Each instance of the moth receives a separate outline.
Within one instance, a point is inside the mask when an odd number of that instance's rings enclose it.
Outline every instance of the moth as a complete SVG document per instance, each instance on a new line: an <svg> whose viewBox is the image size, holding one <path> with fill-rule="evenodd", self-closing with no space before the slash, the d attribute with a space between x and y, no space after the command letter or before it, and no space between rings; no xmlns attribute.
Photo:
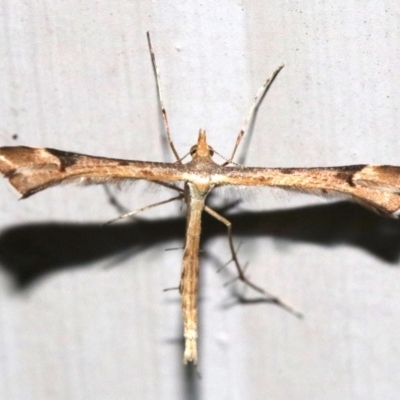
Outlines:
<svg viewBox="0 0 400 400"><path fill-rule="evenodd" d="M131 216L146 209L177 200L185 201L187 208L187 223L180 285L185 345L183 360L185 364L192 362L197 364L197 303L199 268L199 251L201 227L201 219L203 210L226 225L232 258L237 270L239 279L280 306L295 314L300 315L292 307L248 280L241 267L233 243L231 222L205 204L208 194L215 188L221 186L268 186L326 196L349 199L383 216L398 218L400 214L400 167L385 165L358 165L318 168L280 168L246 167L233 162L238 147L261 101L283 65L278 68L265 82L255 96L248 114L236 140L231 156L220 165L213 160L214 150L207 142L206 132L200 129L197 141L188 154L192 159L185 163L176 150L171 139L167 115L164 105L160 78L149 33L146 33L159 96L159 101L169 145L176 159L174 163L141 161L107 158L62 151L49 148L33 148L22 146L0 148L0 171L15 189L25 198L53 186L66 183L87 185L136 180L147 180L169 188L177 192L176 196L169 199L120 216L116 220ZM177 182L184 183L181 187Z"/></svg>

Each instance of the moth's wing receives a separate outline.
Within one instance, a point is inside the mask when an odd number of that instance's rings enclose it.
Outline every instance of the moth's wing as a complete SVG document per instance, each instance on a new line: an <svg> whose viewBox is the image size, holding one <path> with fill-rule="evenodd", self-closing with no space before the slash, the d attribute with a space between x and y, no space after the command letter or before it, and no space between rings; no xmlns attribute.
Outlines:
<svg viewBox="0 0 400 400"><path fill-rule="evenodd" d="M396 218L400 217L400 167L380 165L354 165L350 166L319 168L281 168L277 169L233 167L221 167L217 173L213 174L212 182L218 185L270 186L291 190L295 190L318 195L348 199L356 202L380 214Z"/></svg>
<svg viewBox="0 0 400 400"><path fill-rule="evenodd" d="M33 148L21 146L17 147L0 147L0 171L24 198L49 187L64 183L93 184L108 182L116 182L124 180L142 179L160 181L177 181L182 180L184 166L176 164L135 161L97 157L45 148Z"/></svg>

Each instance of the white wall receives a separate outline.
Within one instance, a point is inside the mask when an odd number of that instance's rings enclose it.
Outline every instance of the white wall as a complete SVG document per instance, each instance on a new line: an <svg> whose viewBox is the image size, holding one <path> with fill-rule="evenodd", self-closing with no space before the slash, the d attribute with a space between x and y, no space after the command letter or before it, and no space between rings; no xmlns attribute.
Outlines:
<svg viewBox="0 0 400 400"><path fill-rule="evenodd" d="M223 230L206 218L204 227L210 226L203 247L200 306L200 361L197 371L182 366L181 319L178 292L161 290L178 285L182 251L163 251L183 244L184 212L177 203L141 215L148 223L115 225L108 230L97 227L117 214L101 187L59 187L20 202L5 180L0 182L0 259L4 268L0 271L0 399L9 399L259 399L398 399L400 363L400 272L398 268L400 229L399 222L380 219L356 206L332 205L322 199L260 190L233 210L237 244L243 241L239 254L254 281L286 299L306 315L301 321L279 308L265 303L238 305L233 289L253 300L260 297L239 285L225 289L222 284L234 275L233 266L218 275L216 271L230 256ZM40 1L0 0L0 145L42 146L112 157L160 161L173 161L164 139L145 34L150 29L160 67L173 138L180 154L184 154L196 140L198 128L206 128L211 146L228 157L254 94L265 78L283 61L286 65L262 105L247 153L246 165L275 167L322 166L366 163L399 164L400 15L397 1L202 1ZM129 210L172 196L167 190L146 191L142 183L117 194ZM229 204L229 197L219 203L213 196L212 204Z"/></svg>

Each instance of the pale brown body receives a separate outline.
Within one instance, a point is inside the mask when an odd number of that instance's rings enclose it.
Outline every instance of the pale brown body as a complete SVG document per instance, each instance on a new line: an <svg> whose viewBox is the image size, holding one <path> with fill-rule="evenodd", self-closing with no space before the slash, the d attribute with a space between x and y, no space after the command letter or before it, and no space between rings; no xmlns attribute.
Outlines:
<svg viewBox="0 0 400 400"><path fill-rule="evenodd" d="M201 219L205 204L205 198L208 192L198 191L195 185L188 183L185 188L191 193L187 195L187 223L181 280L179 288L181 295L184 329L185 346L184 359L184 363L191 362L197 362L197 302L199 277L199 252L201 229Z"/></svg>
<svg viewBox="0 0 400 400"><path fill-rule="evenodd" d="M201 231L201 219L205 204L206 197L214 185L206 182L198 184L190 182L185 184L185 199L187 206L187 223L181 280L179 289L181 294L184 325L184 334L185 342L184 363L191 362L197 363L197 307L199 264L199 250ZM209 147L206 142L205 132L201 132L199 138L196 151L191 162L187 165L201 166L205 169L207 164L211 165L216 165L211 158Z"/></svg>
<svg viewBox="0 0 400 400"><path fill-rule="evenodd" d="M179 191L185 199L187 206L187 227L180 288L184 325L185 349L183 362L197 362L197 305L199 262L199 250L201 227L201 216L204 209L212 215L217 214L205 206L206 195L216 186L227 185L262 186L272 186L324 195L349 198L382 215L399 218L400 204L400 167L363 165L323 168L279 168L275 169L261 168L250 168L239 166L221 166L212 161L212 150L207 144L205 131L200 131L197 145L192 154L192 160L187 164L134 161L95 157L49 149L43 149L23 147L0 147L0 170L23 197L27 197L41 190L63 183L74 183L91 184L136 179L144 179L157 182L180 181L185 182L185 190L172 186L171 188ZM250 283L256 290L260 290Z"/></svg>

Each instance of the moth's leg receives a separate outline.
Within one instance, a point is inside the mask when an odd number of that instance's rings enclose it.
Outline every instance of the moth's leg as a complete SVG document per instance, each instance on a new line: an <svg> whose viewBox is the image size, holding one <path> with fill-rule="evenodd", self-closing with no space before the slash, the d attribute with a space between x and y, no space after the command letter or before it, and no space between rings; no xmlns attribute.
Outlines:
<svg viewBox="0 0 400 400"><path fill-rule="evenodd" d="M236 153L238 147L244 135L247 131L249 126L254 119L257 113L259 107L266 94L272 83L280 71L284 66L283 64L278 67L259 89L256 94L254 98L249 111L241 129L237 137L235 145L231 156L223 165L223 166L227 165L232 162Z"/></svg>
<svg viewBox="0 0 400 400"><path fill-rule="evenodd" d="M112 192L110 189L110 185L106 184L103 185L103 186L110 203L115 207L120 214L125 214L129 213L129 211L116 197ZM151 182L168 188L179 192L183 194L184 192L185 191L181 188L173 184L167 182L159 181L153 181Z"/></svg>
<svg viewBox="0 0 400 400"><path fill-rule="evenodd" d="M279 298L275 296L258 286L253 283L248 279L247 279L239 262L237 256L234 246L233 242L232 229L232 224L229 220L222 216L212 209L210 207L206 206L204 210L213 217L225 225L226 225L227 229L229 245L234 263L238 272L238 279L242 281L253 289L266 297L269 301L273 302L301 319L302 314L294 309L294 308Z"/></svg>
<svg viewBox="0 0 400 400"><path fill-rule="evenodd" d="M160 205L166 204L173 201L182 199L185 197L181 194L179 195L166 200L151 204L133 211L123 214L111 220L107 221L104 225L108 225L122 219L130 217L139 213L140 212L156 207Z"/></svg>
<svg viewBox="0 0 400 400"><path fill-rule="evenodd" d="M124 209L123 214L107 222L103 225L108 225L122 219L129 217L138 213L157 206L171 202L175 200L182 199L184 198L184 190L176 185L167 182L159 181L151 181L151 182L168 188L179 192L180 195L161 202L155 203L141 208L130 212L125 212L126 208L121 204L119 202L113 195L106 184L105 188L106 192L109 198L111 203L123 211Z"/></svg>
<svg viewBox="0 0 400 400"><path fill-rule="evenodd" d="M150 36L150 32L147 32L147 37L150 54L154 73L157 85L157 89L159 101L163 119L167 137L168 142L171 149L178 163L181 163L181 159L178 153L175 148L170 135L170 131L167 114L164 104L162 89L161 80L158 69L156 61L155 55Z"/></svg>

